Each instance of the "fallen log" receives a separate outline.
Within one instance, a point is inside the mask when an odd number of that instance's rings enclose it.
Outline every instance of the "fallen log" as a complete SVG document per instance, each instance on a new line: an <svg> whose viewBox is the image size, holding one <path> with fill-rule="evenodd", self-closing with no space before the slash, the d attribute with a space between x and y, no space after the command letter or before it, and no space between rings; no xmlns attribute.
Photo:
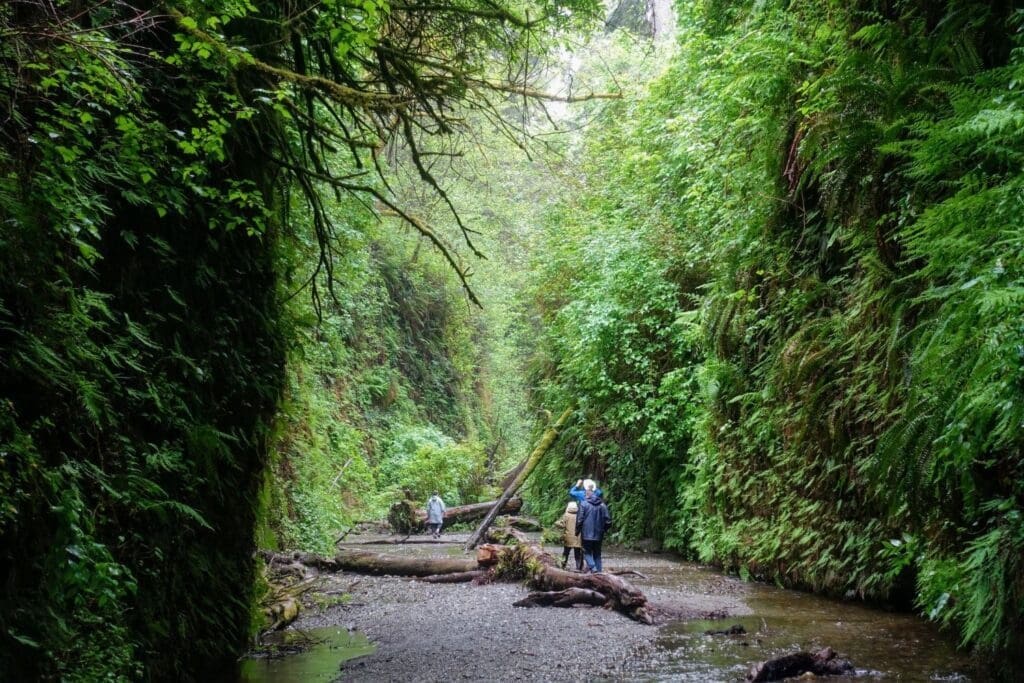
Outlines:
<svg viewBox="0 0 1024 683"><path fill-rule="evenodd" d="M321 571L335 572L342 571L375 575L426 576L470 571L478 568L477 560L470 558L420 558L393 556L365 551L344 549L340 551L332 558L327 558L308 553L297 552L291 553L260 553L266 556L294 561Z"/></svg>
<svg viewBox="0 0 1024 683"><path fill-rule="evenodd" d="M468 551L475 548L505 504L515 494L546 454L573 413L573 408L569 407L559 416L558 420L547 428L531 453L523 467L483 519L477 529L470 537L465 547Z"/></svg>
<svg viewBox="0 0 1024 683"><path fill-rule="evenodd" d="M486 502L449 507L444 514L445 525L476 520L484 517L497 501L486 501ZM508 499L503 505L500 514L514 514L520 511L522 507L522 499L517 497ZM427 513L423 510L422 517L425 523Z"/></svg>
<svg viewBox="0 0 1024 683"><path fill-rule="evenodd" d="M471 570L471 571L443 574L432 575L423 577L419 580L430 583L456 583L471 582L485 577L489 574L488 570L482 569Z"/></svg>
<svg viewBox="0 0 1024 683"><path fill-rule="evenodd" d="M578 604L597 606L605 606L609 600L606 596L596 591L573 587L561 591L531 592L524 598L514 603L513 606L520 607L545 607L549 606L560 607L572 607Z"/></svg>
<svg viewBox="0 0 1024 683"><path fill-rule="evenodd" d="M848 659L839 658L831 647L827 647L815 653L807 652L798 652L754 665L745 678L752 683L761 683L771 681L778 681L788 678L796 677L808 673L820 676L849 674L855 669Z"/></svg>
<svg viewBox="0 0 1024 683"><path fill-rule="evenodd" d="M397 538L384 538L367 540L349 541L338 545L345 546L382 545L461 545L463 541L441 538L437 539L405 536Z"/></svg>
<svg viewBox="0 0 1024 683"><path fill-rule="evenodd" d="M423 558L392 556L363 551L354 551L344 550L335 555L334 562L339 569L352 572L381 575L386 574L409 576L425 576L470 571L477 568L477 560L470 558Z"/></svg>
<svg viewBox="0 0 1024 683"><path fill-rule="evenodd" d="M518 530L505 527L492 530L488 538L504 540L513 545L484 544L479 547L475 558L408 558L356 550L342 550L331 559L303 552L283 553L259 552L269 562L296 563L322 571L338 571L420 577L431 582L467 581L489 577L511 580L526 579L529 586L541 593L559 594L548 596L536 596L538 606L549 600L551 605L598 604L618 611L642 623L653 624L654 620L644 594L620 577L606 573L586 574L566 571L557 567L557 560ZM437 575L455 575L446 580ZM602 596L599 601L593 594Z"/></svg>
<svg viewBox="0 0 1024 683"><path fill-rule="evenodd" d="M503 548L496 569L498 576L508 576L514 574L514 568L519 568L530 586L544 592L555 592L575 588L579 588L597 592L605 596L604 606L614 609L641 623L653 624L654 620L644 594L620 577L605 573L582 573L566 571L558 567L556 558L542 550L540 546L528 540L523 533L513 529L502 528L491 531L488 538L515 544Z"/></svg>
<svg viewBox="0 0 1024 683"><path fill-rule="evenodd" d="M581 574L560 569L554 566L545 566L542 571L535 572L530 581L530 585L545 591L556 591L571 588L583 588L601 593L608 599L606 605L642 623L653 624L654 620L648 608L647 600L643 593L624 580L614 575L603 573L595 573Z"/></svg>
<svg viewBox="0 0 1024 683"><path fill-rule="evenodd" d="M421 508L416 508L411 501L404 499L393 504L388 512L388 522L392 530L397 533L406 534L421 532L426 529L426 511ZM444 513L444 527L459 523L470 522L484 517L494 506L497 501L484 502L450 507ZM502 505L501 514L513 515L522 509L522 498L511 498Z"/></svg>

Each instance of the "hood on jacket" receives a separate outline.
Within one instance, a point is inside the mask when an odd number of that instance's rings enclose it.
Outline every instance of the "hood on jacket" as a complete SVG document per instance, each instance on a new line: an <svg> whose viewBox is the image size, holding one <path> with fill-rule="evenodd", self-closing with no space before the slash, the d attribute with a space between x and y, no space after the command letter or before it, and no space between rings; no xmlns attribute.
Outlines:
<svg viewBox="0 0 1024 683"><path fill-rule="evenodd" d="M574 514L578 512L578 507L575 501L572 501L567 504L567 506L564 512Z"/></svg>

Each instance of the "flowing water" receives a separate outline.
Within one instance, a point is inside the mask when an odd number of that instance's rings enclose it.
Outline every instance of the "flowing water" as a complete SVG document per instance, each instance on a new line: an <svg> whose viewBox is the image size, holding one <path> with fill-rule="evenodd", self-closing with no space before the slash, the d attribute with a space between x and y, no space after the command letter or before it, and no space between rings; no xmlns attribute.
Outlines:
<svg viewBox="0 0 1024 683"><path fill-rule="evenodd" d="M661 627L653 648L629 667L636 680L665 681L742 681L751 664L801 650L815 651L828 646L855 664L857 680L904 681L972 681L970 661L945 634L939 632L935 626L914 615L886 611L856 603L844 602L764 584L746 582L688 563L642 561L648 580L637 580L638 585L662 586L687 585L696 593L731 593L746 605L748 613L715 621L687 621ZM704 631L728 629L732 625L741 625L747 633L739 635L706 635Z"/></svg>

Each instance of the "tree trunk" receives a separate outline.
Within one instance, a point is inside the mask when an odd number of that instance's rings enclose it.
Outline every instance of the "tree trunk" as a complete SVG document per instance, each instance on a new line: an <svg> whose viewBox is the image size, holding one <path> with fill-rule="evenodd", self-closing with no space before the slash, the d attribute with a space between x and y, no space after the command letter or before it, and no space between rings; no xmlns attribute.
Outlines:
<svg viewBox="0 0 1024 683"><path fill-rule="evenodd" d="M503 475L502 479L498 484L501 488L503 490L508 488L526 465L529 456L519 463L514 467Z"/></svg>
<svg viewBox="0 0 1024 683"><path fill-rule="evenodd" d="M488 501L486 502L452 507L447 509L444 515L444 526L451 524L479 519L485 516L490 509L494 507L497 501ZM511 498L503 504L500 514L506 514L513 515L520 511L522 504L522 498ZM426 512L422 511L422 518L425 525Z"/></svg>
<svg viewBox="0 0 1024 683"><path fill-rule="evenodd" d="M517 607L545 607L549 606L560 607L571 607L578 604L597 606L604 606L608 600L604 595L598 592L576 587L554 592L532 592L525 598L512 604Z"/></svg>
<svg viewBox="0 0 1024 683"><path fill-rule="evenodd" d="M571 407L565 410L554 424L547 428L520 472L516 476L510 485L505 490L485 517L478 528L470 538L465 547L470 550L476 547L506 502L515 494L539 463L557 438L561 430L568 421L574 411Z"/></svg>
<svg viewBox="0 0 1024 683"><path fill-rule="evenodd" d="M489 572L484 569L476 569L471 571L425 576L419 580L430 583L456 583L469 582L486 577Z"/></svg>
<svg viewBox="0 0 1024 683"><path fill-rule="evenodd" d="M404 534L416 533L425 530L427 515L424 509L414 507L412 502L407 500L401 500L392 505L387 519L394 532ZM444 515L444 527L452 524L471 521L483 517L495 505L496 501L487 502L456 506L447 509ZM515 514L522 508L522 498L510 498L502 507L501 514Z"/></svg>
<svg viewBox="0 0 1024 683"><path fill-rule="evenodd" d="M654 620L644 594L622 578L609 573L589 573L585 574L563 570L556 566L557 560L515 529L503 528L490 533L489 538L494 541L515 544L501 548L500 562L506 567L520 567L530 586L546 593L552 593L552 604L560 598L557 594L568 589L585 589L605 596L604 606L609 607L645 624L653 624Z"/></svg>
<svg viewBox="0 0 1024 683"><path fill-rule="evenodd" d="M479 568L477 561L472 558L417 558L393 556L365 551L351 550L340 550L333 558L326 558L308 553L297 552L284 554L272 553L260 553L266 558L292 560L321 571L335 572L342 571L375 575L426 576L471 571Z"/></svg>
<svg viewBox="0 0 1024 683"><path fill-rule="evenodd" d="M653 624L654 620L644 594L620 577L607 573L584 574L558 569L555 558L527 539L523 533L511 528L500 528L490 532L489 539L509 542L514 545L483 544L477 549L475 558L414 558L398 557L364 551L343 550L333 558L325 558L307 553L275 553L261 551L261 555L269 561L300 564L323 571L346 571L371 574L384 574L421 577L431 582L458 582L497 576L504 579L526 578L528 585L541 591L529 595L521 606L569 606L577 604L600 605L614 609L642 623Z"/></svg>

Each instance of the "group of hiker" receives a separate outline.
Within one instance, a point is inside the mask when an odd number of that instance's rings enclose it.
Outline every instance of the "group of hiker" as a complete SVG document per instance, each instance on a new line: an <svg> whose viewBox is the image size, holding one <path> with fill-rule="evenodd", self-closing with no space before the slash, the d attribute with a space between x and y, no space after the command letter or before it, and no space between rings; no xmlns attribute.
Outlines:
<svg viewBox="0 0 1024 683"><path fill-rule="evenodd" d="M573 500L569 502L563 515L555 525L563 529L563 545L562 568L567 567L570 550L573 554L576 570L586 572L602 572L602 544L604 535L611 526L612 520L610 512L602 497L602 491L592 479L579 479L569 490L569 495Z"/></svg>
<svg viewBox="0 0 1024 683"><path fill-rule="evenodd" d="M602 541L612 522L610 511L602 497L602 491L593 479L578 479L569 490L570 501L561 519L556 522L556 526L563 529L563 545L562 568L567 567L569 554L573 553L576 571L587 572L602 572ZM434 538L439 538L444 521L446 506L436 490L428 501L426 507L428 530Z"/></svg>

